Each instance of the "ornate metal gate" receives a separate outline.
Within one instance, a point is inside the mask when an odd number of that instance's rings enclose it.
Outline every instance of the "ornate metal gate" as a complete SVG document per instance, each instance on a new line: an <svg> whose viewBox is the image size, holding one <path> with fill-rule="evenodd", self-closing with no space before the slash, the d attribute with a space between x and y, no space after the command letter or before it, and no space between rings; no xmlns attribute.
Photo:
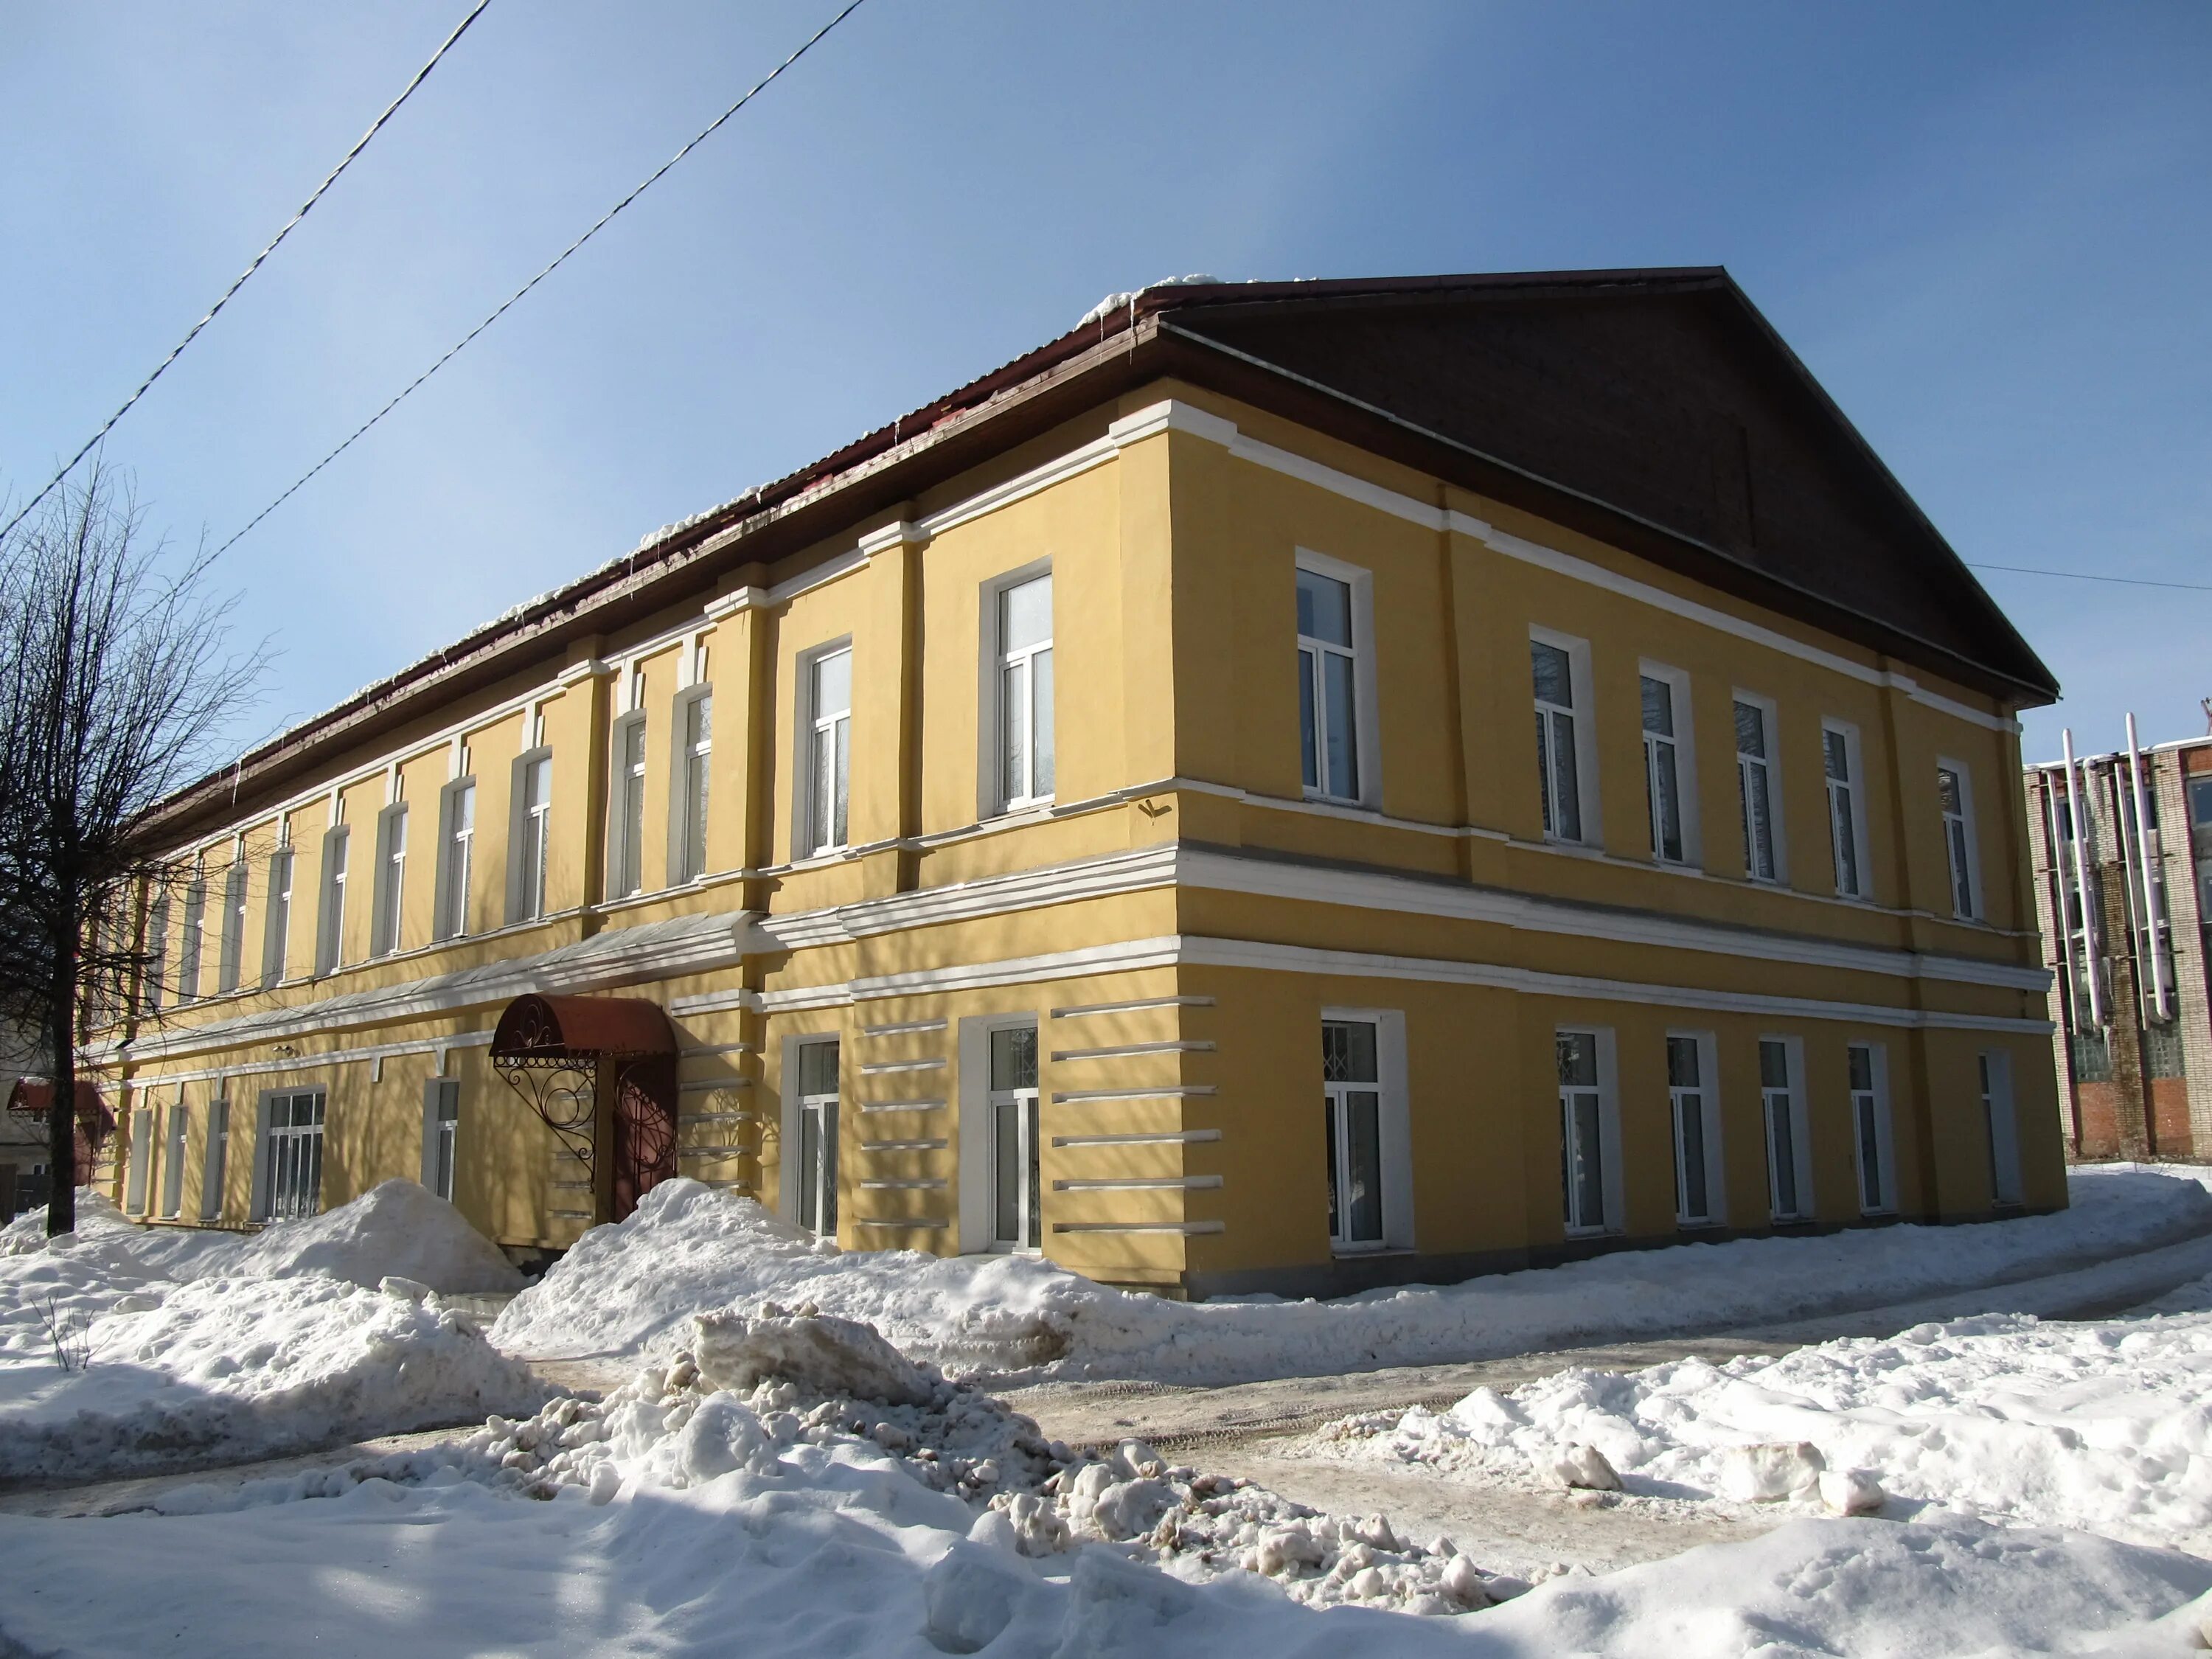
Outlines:
<svg viewBox="0 0 2212 1659"><path fill-rule="evenodd" d="M526 995L508 1005L497 1024L489 1056L494 1066L584 1167L589 1176L599 1218L619 1221L628 1216L646 1191L677 1172L676 1038L660 1006L643 999Z"/></svg>

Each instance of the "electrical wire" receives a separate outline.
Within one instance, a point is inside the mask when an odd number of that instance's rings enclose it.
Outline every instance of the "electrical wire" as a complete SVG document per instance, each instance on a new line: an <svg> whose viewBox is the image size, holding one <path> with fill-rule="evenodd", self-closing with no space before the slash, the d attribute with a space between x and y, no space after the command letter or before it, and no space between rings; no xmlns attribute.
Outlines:
<svg viewBox="0 0 2212 1659"><path fill-rule="evenodd" d="M2073 580L2196 592L2212 592L2212 585L2168 581L1967 561L1969 568Z"/></svg>
<svg viewBox="0 0 2212 1659"><path fill-rule="evenodd" d="M300 207L203 316L82 447L0 531L0 538L14 530L106 436L243 287L431 72L452 46L486 9L491 0L477 0L477 3Z"/></svg>
<svg viewBox="0 0 2212 1659"><path fill-rule="evenodd" d="M830 21L623 198L393 398L215 550L210 558L220 556L330 465L566 261L610 222L864 3L866 0L850 0Z"/></svg>

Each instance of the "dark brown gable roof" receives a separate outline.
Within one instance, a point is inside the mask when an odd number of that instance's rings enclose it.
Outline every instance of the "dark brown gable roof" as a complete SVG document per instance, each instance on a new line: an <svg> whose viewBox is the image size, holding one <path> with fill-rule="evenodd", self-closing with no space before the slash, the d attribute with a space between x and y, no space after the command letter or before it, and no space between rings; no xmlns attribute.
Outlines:
<svg viewBox="0 0 2212 1659"><path fill-rule="evenodd" d="M279 798L320 766L500 679L697 594L744 567L774 566L1038 434L1167 375L1212 387L1582 531L1747 599L2022 705L2055 699L2057 683L1831 401L1722 270L1691 269L1164 286L1130 295L1066 333L801 469L659 533L632 552L528 603L257 748L155 809L163 833L183 836Z"/></svg>
<svg viewBox="0 0 2212 1659"><path fill-rule="evenodd" d="M1403 458L1414 460L1420 438L1461 453L1457 467L1425 455L1416 464L1862 641L2026 702L2056 696L2056 682L1935 528L1723 270L1693 270L1169 289L1158 292L1164 326L1235 354L1256 380L1272 374L1378 428L1395 426Z"/></svg>

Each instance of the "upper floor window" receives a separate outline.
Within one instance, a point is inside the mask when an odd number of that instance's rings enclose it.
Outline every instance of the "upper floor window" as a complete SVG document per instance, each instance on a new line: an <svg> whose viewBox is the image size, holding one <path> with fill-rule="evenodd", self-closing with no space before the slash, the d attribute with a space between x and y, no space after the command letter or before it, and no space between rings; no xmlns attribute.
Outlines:
<svg viewBox="0 0 2212 1659"><path fill-rule="evenodd" d="M157 1013L161 1007L167 968L170 905L166 895L152 903L148 918L144 975L143 983L142 1006L148 1014Z"/></svg>
<svg viewBox="0 0 2212 1659"><path fill-rule="evenodd" d="M1053 586L1049 572L998 589L995 610L999 805L1010 809L1048 800L1054 793L1055 775Z"/></svg>
<svg viewBox="0 0 2212 1659"><path fill-rule="evenodd" d="M1970 778L1967 770L1956 762L1940 761L1937 770L1940 803L1954 914L1960 918L1975 919L1982 914Z"/></svg>
<svg viewBox="0 0 2212 1659"><path fill-rule="evenodd" d="M284 977L289 943L289 914L292 902L294 852L288 843L272 851L268 862L262 981L264 987L277 985Z"/></svg>
<svg viewBox="0 0 2212 1659"><path fill-rule="evenodd" d="M248 866L241 855L230 865L224 878L217 992L225 994L237 990L240 984L248 891Z"/></svg>
<svg viewBox="0 0 2212 1659"><path fill-rule="evenodd" d="M1646 672L1640 677L1649 825L1653 858L1665 863L1686 862L1685 787L1687 772L1682 743L1686 726L1686 708L1677 713L1678 681ZM1678 731L1678 718L1685 730Z"/></svg>
<svg viewBox="0 0 2212 1659"><path fill-rule="evenodd" d="M204 945L204 916L207 892L204 875L196 873L186 890L184 910L183 935L179 974L178 999L180 1003L194 1000L199 994L199 975Z"/></svg>
<svg viewBox="0 0 2212 1659"><path fill-rule="evenodd" d="M378 855L373 893L371 955L380 957L398 950L402 938L408 809L404 802L386 807L380 816L378 826Z"/></svg>
<svg viewBox="0 0 2212 1659"><path fill-rule="evenodd" d="M514 848L508 911L510 922L536 920L544 914L550 841L551 754L541 747L519 757L514 771L512 844Z"/></svg>
<svg viewBox="0 0 2212 1659"><path fill-rule="evenodd" d="M678 884L696 881L706 873L708 793L711 769L713 699L711 690L702 688L687 696L680 703L678 720L678 744L672 854L672 880Z"/></svg>
<svg viewBox="0 0 2212 1659"><path fill-rule="evenodd" d="M847 645L811 658L806 668L805 744L809 793L804 841L807 852L820 854L847 845L852 688L852 650Z"/></svg>
<svg viewBox="0 0 2212 1659"><path fill-rule="evenodd" d="M1870 887L1866 869L1865 809L1856 727L1838 720L1826 720L1822 730L1824 766L1837 893L1844 896L1868 897Z"/></svg>
<svg viewBox="0 0 2212 1659"><path fill-rule="evenodd" d="M1771 708L1739 696L1734 704L1741 816L1748 878L1759 882L1778 882L1781 878L1781 845L1774 813L1777 796Z"/></svg>
<svg viewBox="0 0 2212 1659"><path fill-rule="evenodd" d="M473 779L465 778L447 786L441 802L441 851L435 896L437 914L435 936L441 940L465 936L468 927L477 788Z"/></svg>
<svg viewBox="0 0 2212 1659"><path fill-rule="evenodd" d="M323 844L323 878L318 931L316 971L320 975L334 971L342 963L349 833L346 825L337 823L326 831Z"/></svg>
<svg viewBox="0 0 2212 1659"><path fill-rule="evenodd" d="M1297 573L1297 592L1303 784L1307 793L1348 801L1361 798L1358 732L1359 666L1355 640L1352 583L1303 567Z"/></svg>
<svg viewBox="0 0 2212 1659"><path fill-rule="evenodd" d="M1560 636L1531 636L1531 659L1543 832L1548 839L1577 842L1594 840L1595 816L1586 756L1591 736L1586 726L1589 693L1586 643Z"/></svg>
<svg viewBox="0 0 2212 1659"><path fill-rule="evenodd" d="M625 716L617 726L614 746L614 799L612 804L612 842L607 888L610 897L621 898L643 890L642 850L643 806L646 782L647 733L645 715L641 712Z"/></svg>

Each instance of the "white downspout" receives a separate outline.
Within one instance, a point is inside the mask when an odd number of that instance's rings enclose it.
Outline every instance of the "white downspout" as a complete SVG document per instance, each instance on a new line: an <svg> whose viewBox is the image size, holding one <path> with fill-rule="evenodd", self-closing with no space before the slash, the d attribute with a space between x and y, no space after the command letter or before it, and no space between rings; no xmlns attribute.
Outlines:
<svg viewBox="0 0 2212 1659"><path fill-rule="evenodd" d="M2136 717L2130 711L2126 717L2131 789L2135 805L2136 848L2142 867L2143 899L2157 1017L2162 1021L2172 1018L2173 988L2170 980L2166 956L2160 947L2161 908L2160 895L2152 860L2150 826Z"/></svg>
<svg viewBox="0 0 2212 1659"><path fill-rule="evenodd" d="M2081 1018L2077 989L2081 981L2077 973L2074 933L2065 922L2064 906L2071 878L2067 866L2069 840L2060 835L2059 782L2050 775L2054 769L2039 768L2037 775L2043 787L2046 839L2053 878L2054 921L2059 937L2068 984L2063 1005L2068 1014L2069 1028L2078 1028Z"/></svg>
<svg viewBox="0 0 2212 1659"><path fill-rule="evenodd" d="M2095 921L2087 871L2087 830L2081 811L2075 756L2069 727L2062 731L2067 799L2071 830L2078 902L2083 916L2084 978L2087 985L2092 1024L2101 1030L2106 1024L2095 951Z"/></svg>

